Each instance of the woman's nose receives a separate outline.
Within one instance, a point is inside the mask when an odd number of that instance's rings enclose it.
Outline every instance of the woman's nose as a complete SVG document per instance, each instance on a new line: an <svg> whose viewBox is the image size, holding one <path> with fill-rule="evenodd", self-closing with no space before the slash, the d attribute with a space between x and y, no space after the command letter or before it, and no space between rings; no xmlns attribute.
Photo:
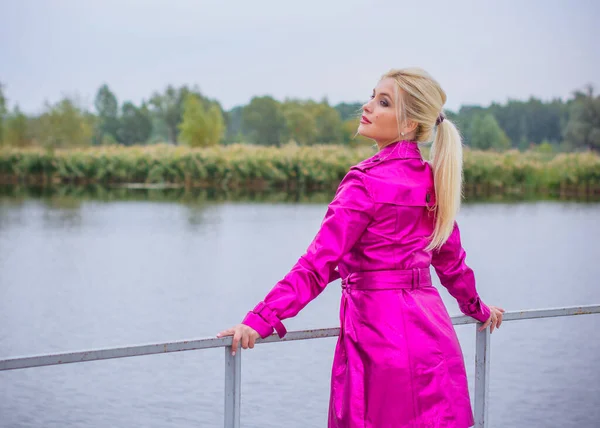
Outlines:
<svg viewBox="0 0 600 428"><path fill-rule="evenodd" d="M363 103L362 110L365 112L370 113L372 112L371 105L371 101L369 101L364 104Z"/></svg>

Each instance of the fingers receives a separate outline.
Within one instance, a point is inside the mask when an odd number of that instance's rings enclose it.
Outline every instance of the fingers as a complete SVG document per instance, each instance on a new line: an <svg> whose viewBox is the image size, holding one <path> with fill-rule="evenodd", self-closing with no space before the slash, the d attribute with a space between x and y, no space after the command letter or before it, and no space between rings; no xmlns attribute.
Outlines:
<svg viewBox="0 0 600 428"><path fill-rule="evenodd" d="M492 316L490 314L490 318L484 323L482 327L479 328L479 331L482 331L486 329L490 324L492 320Z"/></svg>
<svg viewBox="0 0 600 428"><path fill-rule="evenodd" d="M244 331L242 334L242 338L241 342L243 350L244 349L248 349L249 341L249 335L247 331Z"/></svg>
<svg viewBox="0 0 600 428"><path fill-rule="evenodd" d="M490 317L479 329L479 331L483 331L490 325L490 335L496 328L500 328L503 321L503 314L505 311L505 309L498 307L494 306L490 306Z"/></svg>
<svg viewBox="0 0 600 428"><path fill-rule="evenodd" d="M234 335L233 334L235 333L235 328L231 328L221 332L216 335L217 338Z"/></svg>
<svg viewBox="0 0 600 428"><path fill-rule="evenodd" d="M503 312L505 312L504 309L496 307L494 307L494 310L496 318L495 324L496 324L495 328L499 328L502 323L503 317Z"/></svg>
<svg viewBox="0 0 600 428"><path fill-rule="evenodd" d="M238 348L238 344L242 336L241 330L240 329L236 329L232 342L232 356L234 356Z"/></svg>
<svg viewBox="0 0 600 428"><path fill-rule="evenodd" d="M502 323L502 313L493 311L492 312L489 319L479 328L479 332L485 330L489 325L490 329L490 334L497 328L499 328Z"/></svg>
<svg viewBox="0 0 600 428"><path fill-rule="evenodd" d="M231 344L232 352L232 356L238 351L240 344L243 349L254 348L256 341L261 336L252 328L242 324L239 324L232 328L223 331L217 334L216 337L219 338L230 336L233 336Z"/></svg>

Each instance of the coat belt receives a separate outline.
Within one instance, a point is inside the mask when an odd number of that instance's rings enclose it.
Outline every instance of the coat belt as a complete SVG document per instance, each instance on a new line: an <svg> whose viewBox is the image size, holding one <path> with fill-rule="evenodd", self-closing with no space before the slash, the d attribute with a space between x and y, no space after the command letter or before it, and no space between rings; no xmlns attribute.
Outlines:
<svg viewBox="0 0 600 428"><path fill-rule="evenodd" d="M351 273L342 280L342 296L340 307L340 339L344 338L345 334L346 314L348 305L352 303L352 299L349 294L349 290L371 291L386 290L409 289L413 290L419 288L428 287L432 286L430 272L429 268L412 268L414 269L400 270L364 271Z"/></svg>
<svg viewBox="0 0 600 428"><path fill-rule="evenodd" d="M342 289L370 290L415 289L432 285L430 272L430 268L412 268L414 269L398 270L364 271L351 273L342 280Z"/></svg>

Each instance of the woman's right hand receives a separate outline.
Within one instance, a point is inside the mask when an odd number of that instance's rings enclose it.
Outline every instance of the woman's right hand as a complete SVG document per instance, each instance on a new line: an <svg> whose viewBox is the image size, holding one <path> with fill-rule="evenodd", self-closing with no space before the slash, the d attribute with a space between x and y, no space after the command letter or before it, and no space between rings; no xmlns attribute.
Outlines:
<svg viewBox="0 0 600 428"><path fill-rule="evenodd" d="M483 325L483 326L479 328L479 331L483 331L489 326L491 326L490 331L490 335L494 330L495 328L499 328L502 322L503 314L505 311L504 309L494 306L489 306L490 310L490 316L487 321Z"/></svg>
<svg viewBox="0 0 600 428"><path fill-rule="evenodd" d="M256 339L261 338L257 331L250 327L244 324L239 324L231 328L223 331L216 335L219 338L229 336L233 336L232 345L232 356L235 355L238 348L238 343L242 342L241 343L242 349L253 348L255 343Z"/></svg>

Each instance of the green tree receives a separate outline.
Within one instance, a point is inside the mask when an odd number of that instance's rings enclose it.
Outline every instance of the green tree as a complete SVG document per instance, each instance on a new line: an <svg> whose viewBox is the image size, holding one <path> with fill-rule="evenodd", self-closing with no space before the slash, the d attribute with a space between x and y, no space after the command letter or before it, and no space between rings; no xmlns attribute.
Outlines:
<svg viewBox="0 0 600 428"><path fill-rule="evenodd" d="M39 119L38 133L35 138L43 145L50 147L79 147L88 146L91 142L93 134L94 124L94 120L93 116L87 113L82 109L70 98L65 98L54 105L46 105L46 112L41 115Z"/></svg>
<svg viewBox="0 0 600 428"><path fill-rule="evenodd" d="M539 153L548 154L552 154L555 150L553 146L549 141L545 140L535 147L535 151Z"/></svg>
<svg viewBox="0 0 600 428"><path fill-rule="evenodd" d="M168 141L174 144L178 143L179 128L178 126L183 119L184 102L188 94L193 93L202 98L201 94L196 90L192 91L186 85L179 88L175 88L169 85L162 94L158 93L154 93L150 100L150 103L156 116L162 120L166 124Z"/></svg>
<svg viewBox="0 0 600 428"><path fill-rule="evenodd" d="M152 130L148 141L150 144L155 143L163 143L169 140L169 133L168 128L166 124L162 118L152 109L150 109L150 115L152 123Z"/></svg>
<svg viewBox="0 0 600 428"><path fill-rule="evenodd" d="M180 140L193 147L204 147L218 144L223 134L225 127L223 116L220 107L214 103L210 103L208 107L205 106L200 98L195 94L189 93L186 98L184 105L183 121L179 124L180 136Z"/></svg>
<svg viewBox="0 0 600 428"><path fill-rule="evenodd" d="M227 143L238 142L242 139L242 117L243 107L237 106L232 109L224 115L226 126L226 135L225 139Z"/></svg>
<svg viewBox="0 0 600 428"><path fill-rule="evenodd" d="M139 108L130 102L125 102L122 107L121 111L120 126L118 132L118 141L128 146L131 145L145 143L148 139L152 131L152 121L148 107L144 104Z"/></svg>
<svg viewBox="0 0 600 428"><path fill-rule="evenodd" d="M285 132L285 118L281 110L279 102L269 96L254 97L248 105L243 108L242 115L242 124L244 132L253 143L264 145L279 145Z"/></svg>
<svg viewBox="0 0 600 428"><path fill-rule="evenodd" d="M362 108L363 104L358 102L354 103L340 103L333 107L337 110L340 115L341 120L345 122L350 119L354 119L359 118L362 114Z"/></svg>
<svg viewBox="0 0 600 428"><path fill-rule="evenodd" d="M14 147L24 147L30 144L30 139L28 135L27 118L20 110L18 106L15 106L13 113L9 115L6 121L5 144Z"/></svg>
<svg viewBox="0 0 600 428"><path fill-rule="evenodd" d="M506 105L502 105L494 103L486 110L494 116L500 126L505 132L514 145L522 146L522 142L533 143L538 144L545 140L556 142L561 141L565 115L567 112L567 107L560 99L547 103L543 102L536 98L532 97L527 101L509 100Z"/></svg>
<svg viewBox="0 0 600 428"><path fill-rule="evenodd" d="M501 105L494 102L485 112L492 114L497 121L499 125L513 143L522 149L530 144L529 120L527 112L527 106L524 102L517 100L509 100L506 105Z"/></svg>
<svg viewBox="0 0 600 428"><path fill-rule="evenodd" d="M287 100L280 106L284 116L286 124L285 132L283 134L283 139L292 139L301 144L322 144L331 143L335 144L343 142L343 126L339 112L328 104L327 99L319 103L312 101Z"/></svg>
<svg viewBox="0 0 600 428"><path fill-rule="evenodd" d="M323 100L321 103L312 105L312 109L315 119L317 135L317 142L322 144L326 143L337 144L341 143L343 139L342 120L339 112L328 104L327 100Z"/></svg>
<svg viewBox="0 0 600 428"><path fill-rule="evenodd" d="M470 135L472 147L483 150L494 149L500 151L510 148L510 141L504 132L500 127L492 114L486 113L487 114L475 116L471 124Z"/></svg>
<svg viewBox="0 0 600 428"><path fill-rule="evenodd" d="M309 110L303 102L292 100L287 100L280 106L285 119L285 130L282 134L282 140L285 142L292 140L301 145L311 145L315 143L317 138L317 133L315 117Z"/></svg>
<svg viewBox="0 0 600 428"><path fill-rule="evenodd" d="M4 122L8 111L7 108L7 101L4 94L4 86L0 81L0 146L3 144L4 140Z"/></svg>
<svg viewBox="0 0 600 428"><path fill-rule="evenodd" d="M375 143L371 140L356 133L360 123L360 118L354 117L356 118L350 118L344 121L342 125L342 129L343 137L344 142L353 146L362 145L373 144Z"/></svg>
<svg viewBox="0 0 600 428"><path fill-rule="evenodd" d="M118 115L119 111L117 98L116 97L106 84L103 84L99 89L96 95L94 103L97 114L97 119L94 139L97 145L107 140L117 141L120 124Z"/></svg>
<svg viewBox="0 0 600 428"><path fill-rule="evenodd" d="M465 144L473 147L473 144L471 134L473 127L472 125L476 118L484 114L485 109L479 106L473 105L467 105L461 107L459 111L455 116L452 114L448 114L449 119L452 120L460 131Z"/></svg>
<svg viewBox="0 0 600 428"><path fill-rule="evenodd" d="M576 148L587 148L595 150L600 150L600 96L594 96L594 89L590 84L584 92L578 91L574 94L574 99L570 106L570 117L566 127L565 136L568 141Z"/></svg>
<svg viewBox="0 0 600 428"><path fill-rule="evenodd" d="M566 106L559 100L555 100L549 103L545 103L538 99L531 97L526 104L528 136L529 140L537 144L541 144L545 140L556 142L560 141L562 138L561 119Z"/></svg>

